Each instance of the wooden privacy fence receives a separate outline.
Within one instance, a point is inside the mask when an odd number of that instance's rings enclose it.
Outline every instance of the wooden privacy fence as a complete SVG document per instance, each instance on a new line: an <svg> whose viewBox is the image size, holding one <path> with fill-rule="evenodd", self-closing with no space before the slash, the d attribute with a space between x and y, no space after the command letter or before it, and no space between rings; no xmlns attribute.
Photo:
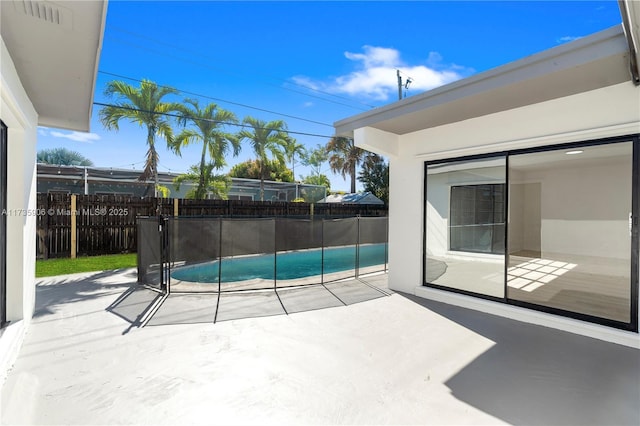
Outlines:
<svg viewBox="0 0 640 426"><path fill-rule="evenodd" d="M326 218L364 216L387 216L387 206L376 205L342 204L332 203L320 204L231 200L201 200L144 198L118 195L37 194L37 257L44 259L48 258L85 256L137 252L137 216L154 216L159 213L166 216L210 216L233 217L318 217Z"/></svg>

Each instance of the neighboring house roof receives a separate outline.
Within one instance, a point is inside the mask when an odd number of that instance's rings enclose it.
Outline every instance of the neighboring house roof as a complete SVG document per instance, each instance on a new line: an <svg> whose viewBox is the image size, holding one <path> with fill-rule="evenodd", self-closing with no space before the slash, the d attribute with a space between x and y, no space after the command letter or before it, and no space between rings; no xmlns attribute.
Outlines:
<svg viewBox="0 0 640 426"><path fill-rule="evenodd" d="M82 131L89 131L97 69L101 51L107 6L107 1L60 1L54 2L33 0L29 1L0 1L1 35L27 94L39 116L38 125Z"/></svg>
<svg viewBox="0 0 640 426"><path fill-rule="evenodd" d="M378 198L370 192L364 192L360 193L340 194L334 194L330 195L319 201L319 203L339 203L362 204L384 204L383 201Z"/></svg>
<svg viewBox="0 0 640 426"><path fill-rule="evenodd" d="M77 166L55 165L41 163L37 163L37 178L64 179L82 179L86 169L89 179L94 180L120 182L135 182L144 183L138 180L139 176L142 174L142 170L87 166ZM160 184L172 183L174 178L179 174L160 172L158 174ZM145 183L147 184L153 184L152 180Z"/></svg>
<svg viewBox="0 0 640 426"><path fill-rule="evenodd" d="M71 181L75 184L81 184L84 179L86 169L88 183L94 183L98 182L116 184L145 185L152 185L152 181L142 182L138 180L143 170L87 166L68 166L37 163L37 177L39 181L45 180L52 181ZM310 188L321 190L320 196L324 195L324 186L286 182L264 181L265 190L283 191L299 189ZM253 191L258 192L260 187L260 181L255 179L231 178L232 182L231 192ZM179 174L159 171L158 178L160 184L171 188L173 181ZM121 187L113 186L114 192L121 190L126 193L129 189ZM188 188L193 185L186 182L182 187Z"/></svg>
<svg viewBox="0 0 640 426"><path fill-rule="evenodd" d="M633 78L630 68L631 55L628 41L622 26L617 26L609 29L446 85L393 103L379 108L338 121L334 125L338 135L353 136L354 130L368 127L388 134L388 147L375 147L374 151L393 156L397 154L397 148L393 136L409 133L576 94L629 81ZM637 39L640 7L633 2L622 2L628 5L631 13L628 33Z"/></svg>

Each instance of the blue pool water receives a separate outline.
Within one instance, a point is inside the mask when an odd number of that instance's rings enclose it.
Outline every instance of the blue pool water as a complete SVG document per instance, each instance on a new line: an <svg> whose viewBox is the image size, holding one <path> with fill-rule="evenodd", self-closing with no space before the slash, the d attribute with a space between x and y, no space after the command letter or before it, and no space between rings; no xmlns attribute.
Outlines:
<svg viewBox="0 0 640 426"><path fill-rule="evenodd" d="M274 254L222 259L221 282L233 282L259 278L272 280L274 276ZM323 254L321 249L315 249L302 251L278 253L276 280L288 280L318 275L322 273ZM220 261L214 261L203 264L181 267L172 271L171 276L175 280L205 283L218 283ZM348 247L328 248L324 249L324 274L355 269L356 259L356 247ZM386 252L385 248L386 244L372 244L359 246L359 262L360 268L384 264Z"/></svg>

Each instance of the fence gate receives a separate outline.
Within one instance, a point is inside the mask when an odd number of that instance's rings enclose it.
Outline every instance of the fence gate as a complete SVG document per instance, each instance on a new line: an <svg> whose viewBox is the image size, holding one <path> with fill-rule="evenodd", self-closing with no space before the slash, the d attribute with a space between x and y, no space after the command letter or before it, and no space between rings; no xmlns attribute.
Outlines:
<svg viewBox="0 0 640 426"><path fill-rule="evenodd" d="M168 294L170 291L170 276L171 271L170 250L170 243L169 222L168 218L160 215L158 218L158 231L160 235L161 252L160 261L160 289L164 294Z"/></svg>
<svg viewBox="0 0 640 426"><path fill-rule="evenodd" d="M169 285L170 269L171 265L169 257L169 232L168 219L162 215L158 217L142 217L138 218L137 229L139 244L139 248L137 254L138 278L138 282L166 294L169 290Z"/></svg>

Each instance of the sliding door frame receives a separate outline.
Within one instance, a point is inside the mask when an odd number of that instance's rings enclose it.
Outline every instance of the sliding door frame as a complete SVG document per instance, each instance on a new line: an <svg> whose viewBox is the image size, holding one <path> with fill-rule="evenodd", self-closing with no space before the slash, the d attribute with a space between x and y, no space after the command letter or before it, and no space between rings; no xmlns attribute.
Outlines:
<svg viewBox="0 0 640 426"><path fill-rule="evenodd" d="M508 298L507 277L507 272L509 265L508 240L509 228L508 224L509 198L509 190L505 190L505 226L504 297L495 297L430 283L426 281L427 271L426 255L427 251L427 226L423 226L422 273L422 281L424 286L472 296L482 299L498 302L571 318L634 332L638 332L638 313L640 252L640 134L629 135L568 143L497 152L478 155L439 159L424 162L423 203L423 222L426 223L428 195L427 191L428 167L439 164L464 162L476 160L506 157L506 189L510 186L509 161L511 155L538 153L628 142L632 143L632 157L631 232L630 290L630 323L614 320L512 299Z"/></svg>
<svg viewBox="0 0 640 426"><path fill-rule="evenodd" d="M7 237L7 216L6 212L7 206L7 192L8 188L7 175L8 129L4 122L0 121L0 328L4 327L7 323L7 278L6 273Z"/></svg>

